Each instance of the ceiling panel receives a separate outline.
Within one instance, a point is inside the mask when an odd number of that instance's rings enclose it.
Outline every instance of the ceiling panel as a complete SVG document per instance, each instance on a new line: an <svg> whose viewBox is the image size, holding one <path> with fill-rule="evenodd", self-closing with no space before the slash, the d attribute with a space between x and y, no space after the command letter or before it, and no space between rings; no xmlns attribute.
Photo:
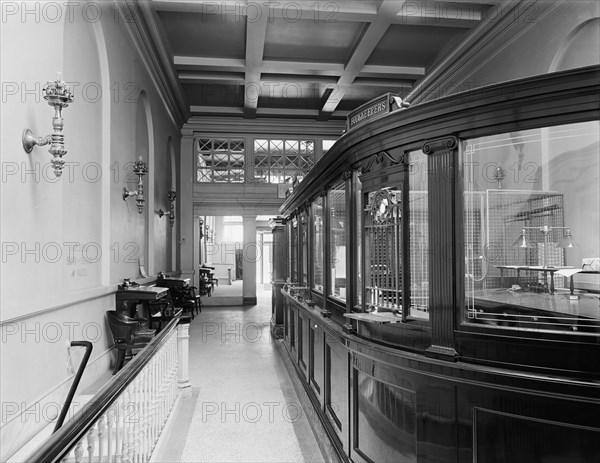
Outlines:
<svg viewBox="0 0 600 463"><path fill-rule="evenodd" d="M335 22L327 23L308 20L289 21L283 18L278 18L268 24L264 50L264 60L293 60L322 61L344 63L350 54L355 43L365 26L363 22Z"/></svg>
<svg viewBox="0 0 600 463"><path fill-rule="evenodd" d="M212 84L183 84L182 86L191 106L243 106L244 102L244 86L239 84L229 84L216 83Z"/></svg>
<svg viewBox="0 0 600 463"><path fill-rule="evenodd" d="M391 25L367 61L367 65L410 66L426 67L434 61L446 45L465 36L469 30L460 28L427 26L399 25Z"/></svg>
<svg viewBox="0 0 600 463"><path fill-rule="evenodd" d="M174 55L189 56L197 56L217 58L245 58L245 46L246 24L245 18L229 19L221 15L200 13L162 12L157 12Z"/></svg>

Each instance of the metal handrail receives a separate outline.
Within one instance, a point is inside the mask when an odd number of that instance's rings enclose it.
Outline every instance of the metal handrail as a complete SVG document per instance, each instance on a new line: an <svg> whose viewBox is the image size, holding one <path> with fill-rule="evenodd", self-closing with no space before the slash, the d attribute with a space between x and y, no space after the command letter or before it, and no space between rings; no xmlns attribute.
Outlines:
<svg viewBox="0 0 600 463"><path fill-rule="evenodd" d="M76 413L70 421L56 432L45 442L28 458L28 462L45 463L59 463L70 451L86 434L96 422L113 404L127 387L151 360L156 352L165 344L169 336L175 329L183 312L180 310L163 330L116 375L109 380L80 411Z"/></svg>
<svg viewBox="0 0 600 463"><path fill-rule="evenodd" d="M92 343L88 341L73 341L69 344L73 347L85 347L86 351L82 359L64 404L59 417L57 420L53 433L56 433L63 423L73 399L76 390L78 386L88 361L92 351L93 347Z"/></svg>

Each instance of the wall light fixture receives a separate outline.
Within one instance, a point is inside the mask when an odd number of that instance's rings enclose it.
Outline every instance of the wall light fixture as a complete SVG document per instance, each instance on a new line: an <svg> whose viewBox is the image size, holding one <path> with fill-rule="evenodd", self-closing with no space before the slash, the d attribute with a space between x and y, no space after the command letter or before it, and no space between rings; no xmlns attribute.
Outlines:
<svg viewBox="0 0 600 463"><path fill-rule="evenodd" d="M167 215L170 223L170 226L173 227L175 220L175 211L174 202L176 199L176 191L172 188L171 188L167 196L170 203L169 210L170 211L166 213L161 209L159 209L158 214L161 219L164 215Z"/></svg>
<svg viewBox="0 0 600 463"><path fill-rule="evenodd" d="M53 133L44 137L35 137L30 129L24 129L22 136L22 144L26 153L31 153L35 145L44 146L50 144L49 152L53 157L51 160L54 170L55 176L60 178L65 161L61 158L67 153L64 143L62 109L66 107L73 102L73 95L69 85L60 79L52 82L47 82L43 89L43 96L50 106L54 107L55 113L52 121Z"/></svg>
<svg viewBox="0 0 600 463"><path fill-rule="evenodd" d="M129 197L136 196L138 211L141 214L143 210L145 199L143 193L143 177L147 172L147 164L141 160L136 161L133 170L134 174L138 176L138 187L136 190L128 191L126 187L123 188L123 200L125 200Z"/></svg>

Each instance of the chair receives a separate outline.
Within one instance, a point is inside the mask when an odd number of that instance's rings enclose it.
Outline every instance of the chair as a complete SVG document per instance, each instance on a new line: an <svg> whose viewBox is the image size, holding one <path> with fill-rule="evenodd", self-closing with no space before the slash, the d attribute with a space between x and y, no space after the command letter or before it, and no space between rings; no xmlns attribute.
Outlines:
<svg viewBox="0 0 600 463"><path fill-rule="evenodd" d="M133 357L135 354L134 349L141 349L145 347L151 339L155 336L156 330L146 328L147 320L142 320L132 319L123 313L112 310L106 312L109 325L113 338L114 346L118 353L117 358L113 372L114 376L123 366L126 356Z"/></svg>
<svg viewBox="0 0 600 463"><path fill-rule="evenodd" d="M194 286L189 286L183 289L188 292L187 293L187 298L194 301L195 302L195 306L196 312L198 315L201 311L201 299L199 294L196 294L196 289L198 289Z"/></svg>
<svg viewBox="0 0 600 463"><path fill-rule="evenodd" d="M200 295L204 296L205 295L211 296L211 293L214 288L214 283L211 279L211 273L209 269L200 268L199 277L199 282L200 284L198 289Z"/></svg>
<svg viewBox="0 0 600 463"><path fill-rule="evenodd" d="M204 271L206 275L208 280L208 281L211 285L212 290L214 290L215 284L218 288L218 278L215 278L214 273L215 267L208 266L203 264L200 268L201 275Z"/></svg>
<svg viewBox="0 0 600 463"><path fill-rule="evenodd" d="M182 308L184 313L189 313L193 321L194 318L194 311L199 311L197 306L198 302L195 297L196 296L192 297L190 293L189 288L178 288L174 287L169 289L172 297L174 306Z"/></svg>

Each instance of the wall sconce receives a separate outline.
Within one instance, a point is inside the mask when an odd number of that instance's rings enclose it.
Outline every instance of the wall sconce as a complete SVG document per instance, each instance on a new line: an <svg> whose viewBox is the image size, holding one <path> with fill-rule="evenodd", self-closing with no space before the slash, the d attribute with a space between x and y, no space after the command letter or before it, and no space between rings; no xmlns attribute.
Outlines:
<svg viewBox="0 0 600 463"><path fill-rule="evenodd" d="M199 239L202 240L205 235L204 230L204 223L203 219L200 219L199 222Z"/></svg>
<svg viewBox="0 0 600 463"><path fill-rule="evenodd" d="M174 202L176 199L176 194L175 190L171 188L167 196L170 203L169 211L170 212L166 213L161 209L159 209L158 214L161 219L164 215L168 216L171 228L173 227L175 220L175 213Z"/></svg>
<svg viewBox="0 0 600 463"><path fill-rule="evenodd" d="M54 107L55 113L52 122L54 132L50 135L43 137L35 137L30 129L24 129L22 136L22 144L26 153L31 153L35 145L43 146L50 143L49 153L53 155L51 162L53 166L56 178L61 176L64 163L63 156L67 153L64 143L62 109L68 106L73 100L73 95L68 84L60 79L52 82L47 82L43 89L43 96L50 106Z"/></svg>
<svg viewBox="0 0 600 463"><path fill-rule="evenodd" d="M133 170L134 174L138 176L138 186L137 190L128 191L126 187L123 188L123 200L125 200L129 197L136 196L138 211L141 214L143 210L145 200L143 193L143 183L142 178L147 172L147 164L140 159L135 164Z"/></svg>
<svg viewBox="0 0 600 463"><path fill-rule="evenodd" d="M529 241L526 237L527 230L536 230L542 232L544 236L544 245L543 266L547 268L547 258L549 239L548 235L552 230L559 229L565 230L565 236L556 245L556 247L563 248L571 248L577 245L573 240L570 229L568 227L552 226L545 225L540 227L523 227L522 232L518 239L514 242L513 246L518 247L525 248L529 247Z"/></svg>
<svg viewBox="0 0 600 463"><path fill-rule="evenodd" d="M518 171L522 170L522 167L525 155L524 150L525 143L520 132L514 132L510 134L510 135L513 146L518 156Z"/></svg>

